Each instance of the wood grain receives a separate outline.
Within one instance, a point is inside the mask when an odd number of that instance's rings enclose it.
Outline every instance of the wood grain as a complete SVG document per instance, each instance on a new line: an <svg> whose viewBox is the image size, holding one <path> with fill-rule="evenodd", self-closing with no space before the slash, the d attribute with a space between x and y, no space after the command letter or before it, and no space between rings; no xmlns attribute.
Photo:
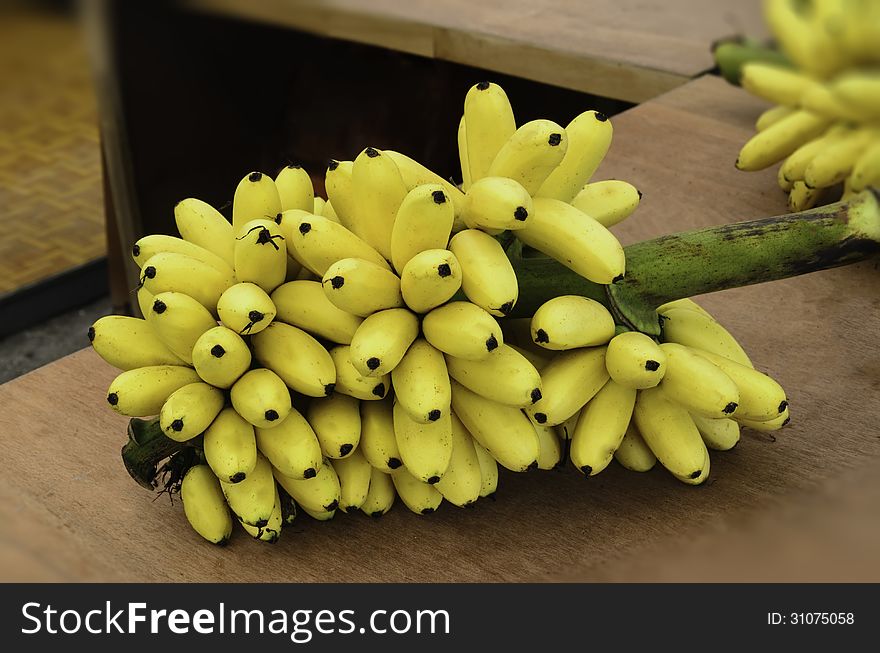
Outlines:
<svg viewBox="0 0 880 653"><path fill-rule="evenodd" d="M468 0L376 0L366 3L355 0L252 0L246 3L229 0L189 0L187 5L198 10L284 26L326 36L464 64L617 99L641 102L676 87L713 66L710 47L717 39L742 33L761 37L764 33L758 0L744 2L687 0L648 3L632 0L575 3L568 0L489 0L481 3Z"/></svg>
<svg viewBox="0 0 880 653"><path fill-rule="evenodd" d="M517 581L540 580L880 580L880 563L872 553L880 546L876 501L880 491L880 446L874 413L880 388L878 265L868 263L706 297L704 303L741 340L757 365L783 382L791 398L793 421L775 440L748 430L734 451L713 454L712 477L704 487L686 487L660 469L637 475L614 465L594 479L586 480L574 470L503 475L497 502L485 501L466 511L446 505L429 517L417 517L399 505L381 520L343 515L327 524L300 518L275 547L257 544L239 531L225 550L204 544L186 524L180 505L154 498L128 478L117 455L125 439L126 421L104 406L104 393L115 372L87 349L0 387L0 441L7 469L0 486L0 580L258 581ZM713 78L703 78L614 118L615 141L596 178L627 178L645 192L643 206L620 229L621 238L630 241L672 231L780 213L786 197L774 187L774 172L746 174L732 168L736 153L763 104Z"/></svg>

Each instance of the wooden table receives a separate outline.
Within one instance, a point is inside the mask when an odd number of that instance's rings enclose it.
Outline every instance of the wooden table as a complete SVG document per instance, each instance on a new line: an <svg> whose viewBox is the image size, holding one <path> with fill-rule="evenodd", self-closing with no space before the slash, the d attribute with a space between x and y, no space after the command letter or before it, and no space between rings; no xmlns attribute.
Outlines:
<svg viewBox="0 0 880 653"><path fill-rule="evenodd" d="M472 66L612 98L639 103L674 88L713 67L710 46L715 40L737 34L765 35L758 0L736 1L673 0L646 3L639 0L611 0L583 2L568 0L404 0L248 0L189 0L189 5L200 10L273 24L354 42L363 43Z"/></svg>
<svg viewBox="0 0 880 653"><path fill-rule="evenodd" d="M484 501L468 511L446 506L430 517L417 517L399 505L381 520L343 515L327 524L302 516L274 547L254 542L240 532L224 550L207 545L186 525L180 505L154 498L128 478L117 453L125 440L126 420L104 407L104 394L115 372L88 349L0 387L0 440L6 468L0 490L0 580L325 581L712 580L879 580L880 441L875 414L880 386L880 301L877 263L869 263L706 297L704 304L740 339L758 365L781 381L789 393L794 421L775 441L749 430L733 451L713 454L712 478L701 488L685 487L659 468L640 476L615 465L589 481L573 470L503 475L497 502ZM783 212L786 197L775 187L775 172L743 173L733 169L735 156L762 104L716 78L703 78L616 117L614 146L597 176L629 179L645 193L642 207L618 232L626 242L663 233Z"/></svg>

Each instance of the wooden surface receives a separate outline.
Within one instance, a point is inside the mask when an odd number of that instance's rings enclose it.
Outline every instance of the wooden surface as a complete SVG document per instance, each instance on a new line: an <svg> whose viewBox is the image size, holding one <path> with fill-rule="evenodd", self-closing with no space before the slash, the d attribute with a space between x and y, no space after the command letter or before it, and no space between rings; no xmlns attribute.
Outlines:
<svg viewBox="0 0 880 653"><path fill-rule="evenodd" d="M185 522L180 505L154 498L128 478L117 455L125 439L126 420L104 407L104 395L115 372L88 349L0 387L0 442L6 467L0 489L0 580L326 581L711 580L832 580L879 581L880 444L875 413L880 392L880 300L876 262L708 296L703 303L739 338L758 366L781 380L791 399L793 423L775 439L748 430L734 451L714 454L710 480L698 489L683 485L659 468L641 475L615 465L589 481L573 470L503 475L497 502L483 501L468 511L446 505L429 517L416 517L399 504L381 520L345 515L326 524L302 516L275 547L256 543L239 531L224 550L203 543ZM733 169L736 154L762 104L715 78L703 78L615 118L615 141L596 178L620 177L635 183L645 193L642 207L619 230L624 242L669 232L782 212L785 197L775 186L775 172L743 173Z"/></svg>
<svg viewBox="0 0 880 653"><path fill-rule="evenodd" d="M719 38L737 34L764 35L758 0L674 0L647 2L636 0L610 0L583 2L568 0L372 0L368 3L357 0L189 0L188 5L200 10L279 25L319 34L464 64L612 98L636 102L647 100L675 87L713 67L710 45Z"/></svg>

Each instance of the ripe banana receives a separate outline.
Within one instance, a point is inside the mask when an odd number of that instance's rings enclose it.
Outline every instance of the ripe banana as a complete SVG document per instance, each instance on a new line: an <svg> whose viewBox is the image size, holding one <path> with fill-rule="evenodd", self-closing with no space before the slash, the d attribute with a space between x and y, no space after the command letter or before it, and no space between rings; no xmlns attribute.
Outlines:
<svg viewBox="0 0 880 653"><path fill-rule="evenodd" d="M501 147L488 170L487 177L506 177L516 181L531 195L535 195L553 170L562 162L568 147L568 139L564 129L553 121L542 119L538 119L523 124Z"/></svg>
<svg viewBox="0 0 880 653"><path fill-rule="evenodd" d="M646 443L637 429L634 423L631 422L627 429L623 439L614 454L615 459L628 470L638 472L646 472L653 468L656 462L656 457Z"/></svg>
<svg viewBox="0 0 880 653"><path fill-rule="evenodd" d="M821 195L821 189L813 189L807 186L805 182L799 181L795 181L792 186L789 197L788 206L791 211L800 211L812 208L816 205Z"/></svg>
<svg viewBox="0 0 880 653"><path fill-rule="evenodd" d="M720 369L688 347L672 343L665 343L660 346L667 358L666 372L658 387L662 389L668 398L680 404L690 411L707 417L719 419L735 415L740 399L737 384Z"/></svg>
<svg viewBox="0 0 880 653"><path fill-rule="evenodd" d="M346 513L358 511L365 502L369 493L372 474L372 467L360 451L356 449L352 454L344 458L334 460L330 463L336 472L340 483L340 499L339 508Z"/></svg>
<svg viewBox="0 0 880 653"><path fill-rule="evenodd" d="M145 320L127 316L111 315L99 319L88 329L88 337L96 353L108 363L121 370L129 370L147 366L164 365L183 365L184 361L173 353L156 335Z"/></svg>
<svg viewBox="0 0 880 653"><path fill-rule="evenodd" d="M422 321L422 329L425 339L433 346L445 354L464 360L475 361L483 360L505 343L501 327L492 315L477 305L463 301L455 301L436 308L425 315Z"/></svg>
<svg viewBox="0 0 880 653"><path fill-rule="evenodd" d="M878 141L869 146L856 161L850 178L851 182L851 190L855 192L860 192L870 186L880 187L880 139Z"/></svg>
<svg viewBox="0 0 880 653"><path fill-rule="evenodd" d="M740 81L741 86L752 94L776 104L793 107L798 105L802 96L813 87L821 84L810 76L801 72L772 63L753 61L742 65Z"/></svg>
<svg viewBox="0 0 880 653"><path fill-rule="evenodd" d="M437 510L443 499L439 491L433 486L418 479L407 471L406 467L402 467L391 474L391 479L397 493L408 509L417 514L422 515L430 514Z"/></svg>
<svg viewBox="0 0 880 653"><path fill-rule="evenodd" d="M229 287L221 296L217 304L217 309L221 322L230 329L241 335L253 335L260 332L270 324L276 315L276 306L268 294L258 285L248 282L241 282Z"/></svg>
<svg viewBox="0 0 880 653"><path fill-rule="evenodd" d="M737 420L742 426L747 427L760 432L771 432L779 430L785 426L790 422L790 410L788 406L786 409L773 419L761 422L742 418L737 418Z"/></svg>
<svg viewBox="0 0 880 653"><path fill-rule="evenodd" d="M214 314L220 295L235 282L234 277L224 275L211 265L185 255L169 252L159 252L146 261L142 270L141 284L153 295L168 292L179 292L190 296Z"/></svg>
<svg viewBox="0 0 880 653"><path fill-rule="evenodd" d="M192 351L196 341L206 331L216 326L216 320L204 306L190 296L176 292L164 292L154 296L152 305L146 317L147 323L158 337L174 354L187 363L192 364Z"/></svg>
<svg viewBox="0 0 880 653"><path fill-rule="evenodd" d="M461 288L470 301L496 316L504 317L512 311L518 297L518 285L515 272L501 245L491 236L479 230L473 229L466 229L455 235L449 243L449 249L455 256L461 267L462 275Z"/></svg>
<svg viewBox="0 0 880 653"><path fill-rule="evenodd" d="M233 231L236 237L241 236L241 228L248 222L255 219L273 220L282 210L280 197L276 186L272 178L259 172L251 172L240 181L237 187L233 198L232 221Z"/></svg>
<svg viewBox="0 0 880 653"><path fill-rule="evenodd" d="M704 460L701 473L695 477L693 476L684 476L674 475L678 480L686 484L693 485L700 485L707 479L710 473L710 463L711 463L708 449L704 442L703 444Z"/></svg>
<svg viewBox="0 0 880 653"><path fill-rule="evenodd" d="M450 377L473 392L499 403L517 407L529 406L540 400L542 383L540 373L523 355L508 345L502 345L489 356L479 361L471 361L446 355L446 365Z"/></svg>
<svg viewBox="0 0 880 653"><path fill-rule="evenodd" d="M471 436L471 441L480 466L481 480L480 497L493 499L497 489L499 475L497 462L485 448Z"/></svg>
<svg viewBox="0 0 880 653"><path fill-rule="evenodd" d="M784 390L774 379L752 368L740 364L717 354L703 350L694 349L690 350L713 363L732 379L739 391L739 405L735 414L735 419L742 419L758 421L768 421L779 417L788 407L788 402Z"/></svg>
<svg viewBox="0 0 880 653"><path fill-rule="evenodd" d="M275 503L271 514L265 526L252 526L240 520L239 522L243 529L253 538L262 541L273 544L280 538L283 522L282 505L277 486L276 484L275 489Z"/></svg>
<svg viewBox="0 0 880 653"><path fill-rule="evenodd" d="M365 259L347 258L336 262L328 268L322 279L323 289L328 299L341 310L361 317L365 317L375 312L392 308L402 307L404 302L401 292L401 280L392 272Z"/></svg>
<svg viewBox="0 0 880 653"><path fill-rule="evenodd" d="M466 194L462 210L462 219L468 228L488 230L517 230L523 228L532 210L532 199L528 191L516 180L505 177L485 177L471 185Z"/></svg>
<svg viewBox="0 0 880 653"><path fill-rule="evenodd" d="M667 358L663 349L647 335L637 332L625 332L616 336L609 342L606 355L606 367L612 380L621 385L635 389L645 389L657 386L665 376Z"/></svg>
<svg viewBox="0 0 880 653"><path fill-rule="evenodd" d="M426 423L415 422L398 401L393 408L393 422L395 437L402 462L407 470L418 479L429 484L435 484L441 479L449 466L452 455L452 422L451 415L448 411L438 420Z"/></svg>
<svg viewBox="0 0 880 653"><path fill-rule="evenodd" d="M302 507L303 512L304 512L312 518L318 521L327 521L332 520L336 513L335 509L331 511L322 510L318 511L312 510Z"/></svg>
<svg viewBox="0 0 880 653"><path fill-rule="evenodd" d="M650 449L663 466L676 476L696 480L702 476L706 461L705 446L696 426L685 408L668 398L665 392L658 387L639 391L634 411L634 420L639 432Z"/></svg>
<svg viewBox="0 0 880 653"><path fill-rule="evenodd" d="M336 370L336 392L366 401L383 399L390 392L391 382L391 377L387 374L380 376L369 376L361 375L351 362L351 347L344 345L339 345L330 349L329 353L334 363Z"/></svg>
<svg viewBox="0 0 880 653"><path fill-rule="evenodd" d="M457 231L464 227L459 218L465 194L455 185L406 155L390 150L383 150L383 153L394 161L403 179L408 191L425 184L437 184L441 185L448 199L452 202L455 217L453 231Z"/></svg>
<svg viewBox="0 0 880 653"><path fill-rule="evenodd" d="M350 344L353 337L363 320L359 317L343 311L330 301L325 293L321 283L317 281L295 280L281 285L273 291L271 298L277 310L277 319L306 331L318 337L340 344Z"/></svg>
<svg viewBox="0 0 880 653"><path fill-rule="evenodd" d="M590 110L575 117L564 129L569 142L565 156L562 161L543 183L537 193L538 197L551 198L570 203L576 195L589 181L603 159L610 145L613 131L610 120L601 112Z"/></svg>
<svg viewBox="0 0 880 653"><path fill-rule="evenodd" d="M448 372L443 354L423 339L419 338L413 342L400 362L390 373L398 404L417 422L422 423L437 421L450 412L451 390Z"/></svg>
<svg viewBox="0 0 880 653"><path fill-rule="evenodd" d="M792 107L780 105L769 108L761 113L755 124L755 130L759 132L762 131L779 120L789 115L796 110Z"/></svg>
<svg viewBox="0 0 880 653"><path fill-rule="evenodd" d="M754 367L747 354L732 335L708 313L674 307L664 310L657 309L661 316L662 336L665 341L712 352L730 359L748 367Z"/></svg>
<svg viewBox="0 0 880 653"><path fill-rule="evenodd" d="M293 213L285 212L282 223L289 223L290 227L287 246L289 254L307 269L319 276L323 276L329 267L341 259L352 258L364 259L380 267L390 270L389 264L373 247L343 226L323 217L302 213Z"/></svg>
<svg viewBox="0 0 880 653"><path fill-rule="evenodd" d="M395 217L408 191L400 172L393 160L375 148L368 147L357 156L354 162L352 172L352 187L358 202L355 216L351 225L352 231L372 246L387 259L392 259L391 240L392 230Z"/></svg>
<svg viewBox="0 0 880 653"><path fill-rule="evenodd" d="M614 318L604 306L595 300L579 296L569 295L561 295L553 298L544 303L535 311L530 324L530 335L533 342L544 348L552 350L565 350L606 344L614 337L615 331Z"/></svg>
<svg viewBox="0 0 880 653"><path fill-rule="evenodd" d="M204 381L216 387L226 389L230 388L240 376L249 369L252 358L250 350L246 342L234 331L225 326L217 326L207 331L199 337L194 346L192 355L194 367Z"/></svg>
<svg viewBox="0 0 880 653"><path fill-rule="evenodd" d="M596 347L571 350L561 353L548 364L541 372L542 384L542 399L525 409L529 418L538 424L554 426L562 423L583 407L605 384L609 378L605 363L606 355L606 347Z"/></svg>
<svg viewBox="0 0 880 653"><path fill-rule="evenodd" d="M464 121L467 126L464 136L468 170L472 183L486 176L496 156L510 137L517 131L512 108L505 92L500 86L487 82L480 82L469 89L464 102Z"/></svg>
<svg viewBox="0 0 880 653"><path fill-rule="evenodd" d="M292 390L311 397L323 397L332 393L336 383L336 372L333 361L329 354L317 340L301 329L277 321L251 338L254 354L258 362L278 374Z"/></svg>
<svg viewBox="0 0 880 653"><path fill-rule="evenodd" d="M330 462L324 459L317 471L317 475L311 478L301 480L289 478L280 473L277 469L272 471L276 480L281 486L296 502L306 512L317 519L329 519L333 515L326 515L322 513L332 513L338 508L341 490L338 475Z"/></svg>
<svg viewBox="0 0 880 653"><path fill-rule="evenodd" d="M198 534L213 544L225 545L231 536L233 523L219 482L207 465L200 464L190 467L184 476L180 490L180 494L187 520Z"/></svg>
<svg viewBox="0 0 880 653"><path fill-rule="evenodd" d="M459 123L457 139L460 166L462 174L462 187L466 192L470 188L472 181L469 167L469 163L467 147L467 141L466 124L463 114Z"/></svg>
<svg viewBox="0 0 880 653"><path fill-rule="evenodd" d="M725 451L732 449L738 442L740 438L740 427L738 423L732 419L723 418L719 419L708 418L696 413L691 413L691 417L700 433L706 446L714 450Z"/></svg>
<svg viewBox="0 0 880 653"><path fill-rule="evenodd" d="M537 459L537 468L543 470L549 470L559 468L563 458L563 443L556 431L556 427L551 427L544 425L533 425L539 442L539 451Z"/></svg>
<svg viewBox="0 0 880 653"><path fill-rule="evenodd" d="M836 77L830 86L831 93L845 106L853 111L865 122L875 122L880 121L880 76L875 69L853 69ZM876 41L874 47L876 61Z"/></svg>
<svg viewBox="0 0 880 653"><path fill-rule="evenodd" d="M474 447L473 440L470 434L456 415L451 414L451 456L445 472L435 486L445 499L454 505L461 507L468 506L476 502L480 495L482 487L482 479L480 462Z"/></svg>
<svg viewBox="0 0 880 653"><path fill-rule="evenodd" d="M582 188L571 202L573 206L589 216L607 228L614 226L630 216L639 205L642 193L632 185L624 181L616 180L606 180L587 184Z"/></svg>
<svg viewBox="0 0 880 653"><path fill-rule="evenodd" d="M362 402L360 407L361 423L361 438L359 448L373 468L386 474L390 474L394 470L401 466L402 462L394 431L392 402L390 397L384 400L372 402Z"/></svg>
<svg viewBox="0 0 880 653"><path fill-rule="evenodd" d="M400 279L400 290L403 301L415 313L425 313L451 299L462 285L462 268L454 253L445 249L429 249L421 252L412 257L403 268Z"/></svg>
<svg viewBox="0 0 880 653"><path fill-rule="evenodd" d="M434 249L445 249L450 237L454 220L454 207L440 184L424 184L415 187L407 193L398 210L393 225L390 244L391 250L391 258L395 269L399 274L412 257L424 251Z"/></svg>
<svg viewBox="0 0 880 653"><path fill-rule="evenodd" d="M213 267L226 278L232 278L234 274L233 268L221 257L207 249L183 239L161 234L154 234L140 238L132 247L132 257L139 268L144 267L147 261L154 255L162 252L179 254L193 258Z"/></svg>
<svg viewBox="0 0 880 653"><path fill-rule="evenodd" d="M236 411L248 422L259 428L270 428L278 425L283 422L291 411L292 407L290 393L282 378L270 369L262 368L250 370L238 379L232 387L230 393L231 402Z"/></svg>
<svg viewBox="0 0 880 653"><path fill-rule="evenodd" d="M186 385L173 392L163 405L160 411L160 425L164 434L170 439L180 442L188 441L204 432L210 425L223 408L225 398L221 391L206 383L198 382Z"/></svg>
<svg viewBox="0 0 880 653"><path fill-rule="evenodd" d="M351 233L353 224L357 211L357 201L352 182L353 161L339 161L330 159L325 175L325 188L328 198L328 202L332 203L339 224Z"/></svg>
<svg viewBox="0 0 880 653"><path fill-rule="evenodd" d="M880 137L880 129L862 128L852 131L833 142L829 142L822 150L815 155L804 171L804 183L811 188L825 188L841 182L849 175L858 159L871 144L877 142Z"/></svg>
<svg viewBox="0 0 880 653"><path fill-rule="evenodd" d="M472 392L453 380L452 384L452 408L463 424L477 442L485 448L498 463L514 472L522 472L536 467L540 451L540 443L534 427L518 408L498 403Z"/></svg>
<svg viewBox="0 0 880 653"><path fill-rule="evenodd" d="M278 192L282 212L287 210L298 209L312 212L315 206L315 200L321 198L315 198L313 185L310 176L301 166L291 164L281 169L275 179L275 185Z"/></svg>
<svg viewBox="0 0 880 653"><path fill-rule="evenodd" d="M279 424L269 429L255 428L256 445L261 453L267 458L273 467L286 477L294 479L306 479L314 477L322 463L322 449L315 432L312 427L299 411L292 407L287 417Z"/></svg>
<svg viewBox="0 0 880 653"><path fill-rule="evenodd" d="M234 264L234 235L231 223L218 211L213 207L205 202L194 198L188 198L179 202L174 208L174 212L177 229L183 239L212 252L224 260L231 268Z"/></svg>
<svg viewBox="0 0 880 653"><path fill-rule="evenodd" d="M753 136L742 148L736 162L736 167L741 170L750 171L761 170L787 157L803 144L823 133L827 128L832 119L804 110L798 110Z"/></svg>
<svg viewBox="0 0 880 653"><path fill-rule="evenodd" d="M274 289L285 281L287 269L287 245L279 227L273 220L252 220L243 225L236 240L235 249L235 275L238 281L254 283L267 293L271 293Z"/></svg>
<svg viewBox="0 0 880 653"><path fill-rule="evenodd" d="M362 512L372 517L377 518L387 513L393 505L396 495L394 484L390 475L375 468L371 468L370 483L367 495L360 508Z"/></svg>
<svg viewBox="0 0 880 653"><path fill-rule="evenodd" d="M350 351L351 363L360 375L373 377L386 375L394 369L403 357L409 347L419 334L419 319L407 309L396 308L377 312L364 319L352 338Z"/></svg>
<svg viewBox="0 0 880 653"><path fill-rule="evenodd" d="M622 442L633 414L637 391L609 380L581 411L580 416L571 437L570 457L575 466L587 476L593 476L604 470L611 461L615 452Z"/></svg>
<svg viewBox="0 0 880 653"><path fill-rule="evenodd" d="M158 414L170 395L181 387L200 381L197 373L190 367L171 365L160 365L137 368L123 372L116 377L108 389L107 402L118 413L132 417L144 417Z"/></svg>
<svg viewBox="0 0 880 653"><path fill-rule="evenodd" d="M349 456L358 446L361 436L360 402L355 398L339 393L335 393L329 397L310 402L306 415L308 422L312 428L322 451L326 457L335 459Z"/></svg>
<svg viewBox="0 0 880 653"><path fill-rule="evenodd" d="M593 218L572 206L558 200L546 198L535 198L533 213L525 228L517 232L517 237L525 244L541 251L593 282L609 285L623 276L625 268L623 249L613 234Z"/></svg>
<svg viewBox="0 0 880 653"><path fill-rule="evenodd" d="M153 303L153 295L142 286L136 290L136 298L141 315L145 320L149 313Z"/></svg>
<svg viewBox="0 0 880 653"><path fill-rule="evenodd" d="M276 488L271 465L264 455L258 453L256 463L252 472L244 479L237 483L220 483L221 489L231 510L242 522L252 526L262 527L267 525L276 505Z"/></svg>
<svg viewBox="0 0 880 653"><path fill-rule="evenodd" d="M230 406L222 410L204 433L203 448L206 461L217 478L226 483L238 483L245 479L255 468L257 459L257 448L253 426L245 420Z"/></svg>

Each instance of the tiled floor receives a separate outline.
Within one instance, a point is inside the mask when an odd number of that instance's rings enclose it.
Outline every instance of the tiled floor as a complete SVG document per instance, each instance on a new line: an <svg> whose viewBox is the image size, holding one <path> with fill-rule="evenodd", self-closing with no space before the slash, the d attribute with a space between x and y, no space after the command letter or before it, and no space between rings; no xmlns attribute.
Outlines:
<svg viewBox="0 0 880 653"><path fill-rule="evenodd" d="M0 9L0 184L0 296L106 254L96 105L83 37L73 19L31 11Z"/></svg>

